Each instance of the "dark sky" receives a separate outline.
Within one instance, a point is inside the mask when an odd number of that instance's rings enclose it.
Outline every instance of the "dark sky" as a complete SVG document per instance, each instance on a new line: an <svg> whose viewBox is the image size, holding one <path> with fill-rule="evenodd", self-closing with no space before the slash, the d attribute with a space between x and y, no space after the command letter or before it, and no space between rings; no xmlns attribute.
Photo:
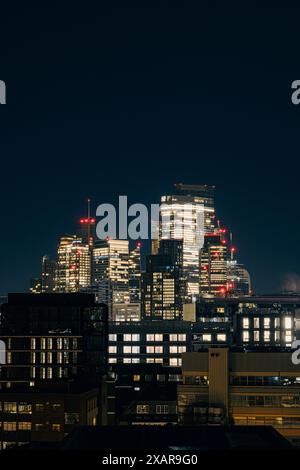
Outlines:
<svg viewBox="0 0 300 470"><path fill-rule="evenodd" d="M216 213L225 226L233 230L240 260L249 267L256 292L276 292L288 273L299 273L300 249L299 190L300 108L291 103L291 82L300 78L300 54L299 43L300 11L288 2L268 3L259 1L233 3L221 1L169 2L116 2L72 3L53 1L48 8L43 1L34 7L25 2L1 8L0 29L0 78L7 83L7 106L0 106L0 148L1 168L0 293L27 290L30 277L38 274L41 255L54 252L60 234L72 232L85 207L85 198L91 195L95 206L103 202L114 202L118 194L127 194L131 202L158 202L160 194L170 193L175 182L216 184Z"/></svg>

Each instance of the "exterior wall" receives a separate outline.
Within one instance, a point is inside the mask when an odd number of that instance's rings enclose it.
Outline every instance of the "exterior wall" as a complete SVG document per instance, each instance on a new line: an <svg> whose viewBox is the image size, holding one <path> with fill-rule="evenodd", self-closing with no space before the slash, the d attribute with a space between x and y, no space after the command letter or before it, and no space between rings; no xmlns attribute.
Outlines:
<svg viewBox="0 0 300 470"><path fill-rule="evenodd" d="M295 444L300 444L300 368L291 362L291 353L283 353L257 352L241 353L231 352L226 348L211 348L208 353L187 353L183 355L183 384L178 385L178 415L179 423L186 424L200 424L209 423L212 415L211 408L219 407L220 421L240 425L272 425L283 435L288 438ZM234 385L238 382L245 385Z"/></svg>
<svg viewBox="0 0 300 470"><path fill-rule="evenodd" d="M96 425L98 414L98 390L95 389L90 391L79 394L67 393L69 394L53 393L0 393L0 449L4 449L10 446L19 445L34 441L61 441L66 435L72 431L77 424L81 424Z"/></svg>

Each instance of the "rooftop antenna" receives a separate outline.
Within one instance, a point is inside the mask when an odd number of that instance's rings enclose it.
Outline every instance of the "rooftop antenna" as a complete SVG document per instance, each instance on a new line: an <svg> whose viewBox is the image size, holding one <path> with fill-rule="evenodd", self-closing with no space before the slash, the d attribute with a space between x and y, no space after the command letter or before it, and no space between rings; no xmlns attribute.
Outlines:
<svg viewBox="0 0 300 470"><path fill-rule="evenodd" d="M90 230L90 226L91 220L90 222L91 205L91 198L88 198L87 201L87 209L88 225L88 243L89 247L91 243Z"/></svg>

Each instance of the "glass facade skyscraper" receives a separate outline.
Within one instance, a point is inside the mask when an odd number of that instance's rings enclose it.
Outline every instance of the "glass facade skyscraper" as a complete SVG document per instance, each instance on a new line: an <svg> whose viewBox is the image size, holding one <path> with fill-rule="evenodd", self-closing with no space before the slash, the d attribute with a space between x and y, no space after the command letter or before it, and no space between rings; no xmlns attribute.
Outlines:
<svg viewBox="0 0 300 470"><path fill-rule="evenodd" d="M183 242L183 273L187 283L186 286L187 299L191 300L199 295L199 251L201 247L201 234L213 232L215 225L214 192L214 186L200 185L193 185L175 184L176 191L174 195L164 196L161 197L161 221L159 233L160 239L181 239ZM192 210L185 210L188 206Z"/></svg>

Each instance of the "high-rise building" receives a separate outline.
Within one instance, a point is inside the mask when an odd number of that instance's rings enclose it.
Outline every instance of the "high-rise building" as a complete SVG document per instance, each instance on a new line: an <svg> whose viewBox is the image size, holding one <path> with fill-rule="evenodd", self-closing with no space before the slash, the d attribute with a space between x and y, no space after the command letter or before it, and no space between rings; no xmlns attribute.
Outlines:
<svg viewBox="0 0 300 470"><path fill-rule="evenodd" d="M217 233L206 234L204 238L204 243L203 247L200 251L200 296L222 296L226 295L228 290L227 281L227 245L223 230L225 229L219 229Z"/></svg>
<svg viewBox="0 0 300 470"><path fill-rule="evenodd" d="M48 380L59 382L81 377L97 380L106 369L107 306L95 303L93 295L77 293L72 294L56 293L38 295L28 294L8 294L8 303L1 306L1 316L0 339L6 344L7 358L6 364L1 365L0 372L0 389L21 386L33 386Z"/></svg>
<svg viewBox="0 0 300 470"><path fill-rule="evenodd" d="M160 254L147 256L146 261L146 272L142 274L142 319L147 320L177 320L182 318L182 282L180 266L175 264L174 260L171 255L165 255Z"/></svg>
<svg viewBox="0 0 300 470"><path fill-rule="evenodd" d="M88 245L84 245L81 239L74 235L72 236L65 236L61 237L58 249L58 255L57 268L56 283L55 292L79 292L82 287L88 287L91 283L91 261L90 248Z"/></svg>
<svg viewBox="0 0 300 470"><path fill-rule="evenodd" d="M41 278L41 291L44 293L54 292L55 290L56 278L56 261L49 258L49 256L45 255L44 255L42 259Z"/></svg>
<svg viewBox="0 0 300 470"><path fill-rule="evenodd" d="M87 215L84 217L80 218L79 223L78 233L78 237L81 238L82 242L84 245L88 245L92 248L94 244L95 238L95 234L96 220L95 218L91 216L91 201L89 198L87 201Z"/></svg>
<svg viewBox="0 0 300 470"><path fill-rule="evenodd" d="M161 197L161 220L165 223L161 223L159 233L160 239L183 239L183 269L184 275L187 281L187 298L191 300L199 295L199 251L201 247L201 233L209 233L213 231L215 227L214 192L215 186L175 184L176 194ZM190 211L185 209L190 206Z"/></svg>
<svg viewBox="0 0 300 470"><path fill-rule="evenodd" d="M141 245L139 241L135 248L129 252L129 265L128 269L129 279L129 285L130 303L135 303L140 302L141 298Z"/></svg>
<svg viewBox="0 0 300 470"><path fill-rule="evenodd" d="M228 291L230 295L235 296L241 296L245 295L246 296L251 295L251 280L250 275L248 271L244 266L244 265L239 263L235 260L227 260L227 277Z"/></svg>
<svg viewBox="0 0 300 470"><path fill-rule="evenodd" d="M94 285L108 284L111 292L111 299L112 303L120 303L129 302L129 242L126 240L106 239L108 240L97 240L93 252L93 271L92 280ZM110 298L104 303L110 304Z"/></svg>

